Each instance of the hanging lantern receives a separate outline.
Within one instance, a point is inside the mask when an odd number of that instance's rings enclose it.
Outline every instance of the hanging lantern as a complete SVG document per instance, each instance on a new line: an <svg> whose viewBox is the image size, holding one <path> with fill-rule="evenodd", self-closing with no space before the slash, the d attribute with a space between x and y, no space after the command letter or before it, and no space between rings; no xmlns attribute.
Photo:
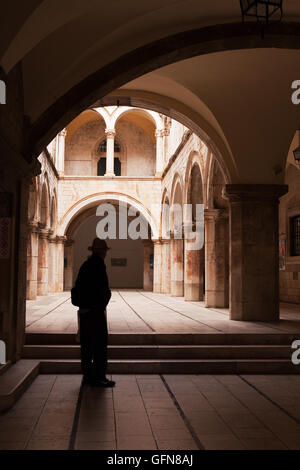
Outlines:
<svg viewBox="0 0 300 470"><path fill-rule="evenodd" d="M240 4L242 13L242 19L244 23L245 17L256 18L257 22L269 23L269 21L280 21L283 15L282 6L283 0L240 0Z"/></svg>

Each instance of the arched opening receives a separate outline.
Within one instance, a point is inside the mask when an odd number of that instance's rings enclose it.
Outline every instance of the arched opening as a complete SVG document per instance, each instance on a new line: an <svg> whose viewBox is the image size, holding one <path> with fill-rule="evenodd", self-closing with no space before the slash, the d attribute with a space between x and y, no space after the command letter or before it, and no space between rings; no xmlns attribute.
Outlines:
<svg viewBox="0 0 300 470"><path fill-rule="evenodd" d="M145 216L146 212L140 204L136 205L132 200L118 196L111 196L103 194L92 203L84 204L80 209L76 211L67 224L65 234L67 241L65 247L64 287L66 291L73 285L81 265L89 254L88 248L96 236L106 239L108 244L111 248L108 253L106 259L107 272L109 277L111 288L118 289L141 289L152 290L153 284L153 244L151 240L151 233L155 227L151 226L151 218Z"/></svg>
<svg viewBox="0 0 300 470"><path fill-rule="evenodd" d="M185 300L204 300L205 284L205 265L204 246L202 242L201 247L193 247L193 244L190 244L190 240L197 236L198 225L201 223L200 219L203 209L203 191L202 178L199 163L193 163L189 174L187 190L187 202L189 211L186 222L185 239L186 239L185 248Z"/></svg>
<svg viewBox="0 0 300 470"><path fill-rule="evenodd" d="M277 448L299 446L297 435L284 433L276 421L274 427L252 398L254 389L287 412L293 419L293 413L282 400L280 377L275 389L253 375L239 385L240 377L218 379L198 374L227 373L295 372L287 345L295 334L299 335L299 303L291 307L283 322L279 322L279 292L292 302L299 301L299 264L297 248L299 206L297 169L292 162L284 175L283 165L288 145L299 119L299 110L291 100L291 84L300 72L299 50L300 42L299 5L294 1L285 1L287 15L282 23L268 25L261 36L261 24L241 23L239 2L199 2L192 0L187 9L174 8L177 2L133 2L130 8L122 1L117 16L113 4L78 0L70 10L60 3L45 0L25 3L16 18L14 1L6 5L5 27L0 30L1 79L4 74L10 92L6 106L1 107L0 134L1 155L6 163L1 170L1 240L1 298L0 331L8 345L8 358L14 361L25 355L44 354L46 361L40 361L40 371L51 373L79 371L78 352L73 333L75 310L64 292L55 316L48 316L51 297L44 296L57 280L56 290L63 290L62 261L65 253L65 286L70 287L73 281L74 247L95 229L91 217L80 220L97 201L117 201L110 195L118 193L131 198L146 220L153 219L152 240L144 243L144 275L148 260L150 269L142 281L151 288L151 270L153 266L153 292L144 293L137 287L124 295L122 303L112 299L110 333L115 334L117 322L127 334L112 336L113 341L135 340L144 356L151 352L146 361L119 358L110 364L113 371L140 372L142 367L161 376L145 381L136 375L133 381L144 401L144 423L153 430L146 447L164 447L160 438L164 433L170 439L172 429L163 430L148 406L161 409L160 399L167 397L175 412L168 422L177 426L191 448L224 447L252 448L256 445ZM25 249L28 211L32 240L37 232L37 292L44 297L34 305L36 316L43 315L43 325L53 332L61 327L61 317L65 318L65 335L54 339L71 341L61 347L22 347L24 342ZM114 178L113 141L115 130L109 126L113 109L121 106L148 107L162 116L162 129L157 126L154 140L141 125L136 132L135 153L120 140L125 159L119 158L122 178ZM197 203L205 206L205 284L200 249L188 249L190 236L197 221ZM42 177L36 218L31 201L27 212L28 181L41 170L32 160L55 139L40 160ZM182 221L179 216L163 217L166 230L162 230L161 215L162 190L166 190L166 200L179 205L192 204L191 216ZM199 408L212 395L222 396L221 419L213 420L214 433L207 427ZM133 390L131 382L109 403L115 419L113 448L121 447L119 420L125 392ZM249 402L251 411L261 419L254 424L260 435L269 436L272 430L274 439L252 439L249 432L237 433L235 423L249 417ZM282 203L280 255L285 258L278 288L278 199L287 192L284 177L295 189ZM110 144L107 178L98 177L99 145L108 135ZM42 418L23 446L37 445L36 434L43 428L45 405ZM134 126L128 113L117 120L117 132ZM36 372L37 368L8 395L14 398ZM110 351L131 355L134 349L123 343ZM241 414L237 419L224 412L228 395L231 408ZM69 123L79 112L88 118L77 127ZM60 380L55 378L51 384L49 397L53 411L52 390L56 394ZM88 106L111 106L98 117ZM167 377L169 372L194 374L192 378ZM149 389L157 391L160 400L147 401ZM84 435L85 418L79 420L78 437ZM135 245L137 267L141 262L141 246ZM57 184L57 210L53 210L53 190ZM74 378L63 381L71 385L70 396L74 400ZM127 448L139 441L139 435L125 441ZM182 229L185 236L182 247L175 235ZM127 268L122 256L112 268ZM178 406L183 408L184 422L178 423ZM97 394L97 412L105 394ZM150 348L141 346L140 340L151 342ZM173 406L166 391L177 399ZM71 428L68 416L63 430ZM226 307L229 299L230 308L230 324ZM89 395L95 397L94 391L80 390ZM103 25L99 28L99 16L102 12ZM53 276L53 259L58 268ZM204 287L206 309L202 302ZM71 443L76 433L70 431ZM171 241L166 239L170 227Z"/></svg>
<svg viewBox="0 0 300 470"><path fill-rule="evenodd" d="M44 296L48 294L48 267L48 247L49 225L50 221L49 200L49 191L47 182L44 182L42 187L40 207L40 233L38 243L38 256L37 279L37 295Z"/></svg>

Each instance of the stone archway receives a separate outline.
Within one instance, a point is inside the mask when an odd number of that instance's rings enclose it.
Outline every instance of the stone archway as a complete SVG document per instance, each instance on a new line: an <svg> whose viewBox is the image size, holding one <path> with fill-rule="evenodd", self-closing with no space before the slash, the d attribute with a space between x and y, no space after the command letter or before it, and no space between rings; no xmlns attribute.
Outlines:
<svg viewBox="0 0 300 470"><path fill-rule="evenodd" d="M48 264L48 243L49 229L50 217L49 196L49 192L48 181L46 180L43 184L41 192L40 213L39 237L38 244L38 257L37 280L37 295L47 295L48 291L48 279L49 281L48 272L49 267Z"/></svg>
<svg viewBox="0 0 300 470"><path fill-rule="evenodd" d="M197 228L198 219L197 221L197 205L203 204L203 190L202 177L199 163L196 156L196 160L194 156L190 162L191 168L186 182L187 184L187 202L191 207L190 215L192 220L185 220L185 243L184 248L185 264L185 282L184 291L186 300L204 300L205 282L205 257L204 246L199 249L189 249L188 239Z"/></svg>
<svg viewBox="0 0 300 470"><path fill-rule="evenodd" d="M216 159L212 158L210 166L210 171L208 175L208 197L207 208L205 211L205 229L206 237L205 241L206 275L205 307L223 307L227 308L229 305L229 214L228 201L223 198L223 192L225 185L225 179L220 167Z"/></svg>
<svg viewBox="0 0 300 470"><path fill-rule="evenodd" d="M144 208L142 204L124 195L112 194L100 194L97 198L93 197L78 203L72 211L72 215L68 214L62 222L61 228L66 238L65 245L64 290L71 289L80 266L89 253L87 249L95 236L99 236L97 229L97 225L101 220L98 213L100 204L109 204L115 208L116 222L116 239L108 237L107 242L111 247L106 260L111 287L116 288L143 288L147 290L152 290L154 273L153 260L153 237L157 232L156 225L150 213ZM136 220L136 216L140 217L141 223L147 232L147 238L132 240L129 235L126 239L123 232L124 228L124 216L126 220L126 229L130 230L130 224ZM129 214L125 213L126 206ZM122 229L119 228L122 222ZM143 229L138 227L138 231Z"/></svg>

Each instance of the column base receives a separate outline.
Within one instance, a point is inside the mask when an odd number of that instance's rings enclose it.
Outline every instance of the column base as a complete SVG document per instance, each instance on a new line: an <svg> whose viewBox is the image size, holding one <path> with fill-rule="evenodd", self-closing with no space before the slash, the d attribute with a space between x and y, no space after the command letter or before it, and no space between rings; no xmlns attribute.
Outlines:
<svg viewBox="0 0 300 470"><path fill-rule="evenodd" d="M183 281L171 281L171 294L172 296L183 297L184 293L184 285Z"/></svg>
<svg viewBox="0 0 300 470"><path fill-rule="evenodd" d="M161 286L159 285L154 285L153 288L153 293L161 293Z"/></svg>
<svg viewBox="0 0 300 470"><path fill-rule="evenodd" d="M44 296L48 295L48 284L38 284L37 291L37 295L40 296Z"/></svg>
<svg viewBox="0 0 300 470"><path fill-rule="evenodd" d="M29 280L27 282L27 292L26 299L29 300L36 300L37 294L37 281L33 281Z"/></svg>
<svg viewBox="0 0 300 470"><path fill-rule="evenodd" d="M206 291L205 296L205 307L210 308L228 308L229 306L228 299L228 295L223 291Z"/></svg>
<svg viewBox="0 0 300 470"><path fill-rule="evenodd" d="M268 322L279 321L280 317L279 309L278 309L276 304L267 302L264 303L259 301L257 302L236 302L231 304L230 313L230 319L237 321L255 321Z"/></svg>
<svg viewBox="0 0 300 470"><path fill-rule="evenodd" d="M199 283L195 284L185 284L184 287L184 296L186 301L202 301L203 299L202 287L201 287Z"/></svg>
<svg viewBox="0 0 300 470"><path fill-rule="evenodd" d="M115 174L113 173L105 173L104 177L115 177Z"/></svg>

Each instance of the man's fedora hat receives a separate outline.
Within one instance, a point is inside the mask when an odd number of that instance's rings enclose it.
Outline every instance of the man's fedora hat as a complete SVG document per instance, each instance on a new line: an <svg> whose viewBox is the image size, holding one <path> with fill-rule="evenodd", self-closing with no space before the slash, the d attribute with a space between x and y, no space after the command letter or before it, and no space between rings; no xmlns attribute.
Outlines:
<svg viewBox="0 0 300 470"><path fill-rule="evenodd" d="M89 245L88 250L92 251L101 249L105 250L109 250L110 248L106 243L106 241L98 238L95 238L93 241L92 246L90 246Z"/></svg>

